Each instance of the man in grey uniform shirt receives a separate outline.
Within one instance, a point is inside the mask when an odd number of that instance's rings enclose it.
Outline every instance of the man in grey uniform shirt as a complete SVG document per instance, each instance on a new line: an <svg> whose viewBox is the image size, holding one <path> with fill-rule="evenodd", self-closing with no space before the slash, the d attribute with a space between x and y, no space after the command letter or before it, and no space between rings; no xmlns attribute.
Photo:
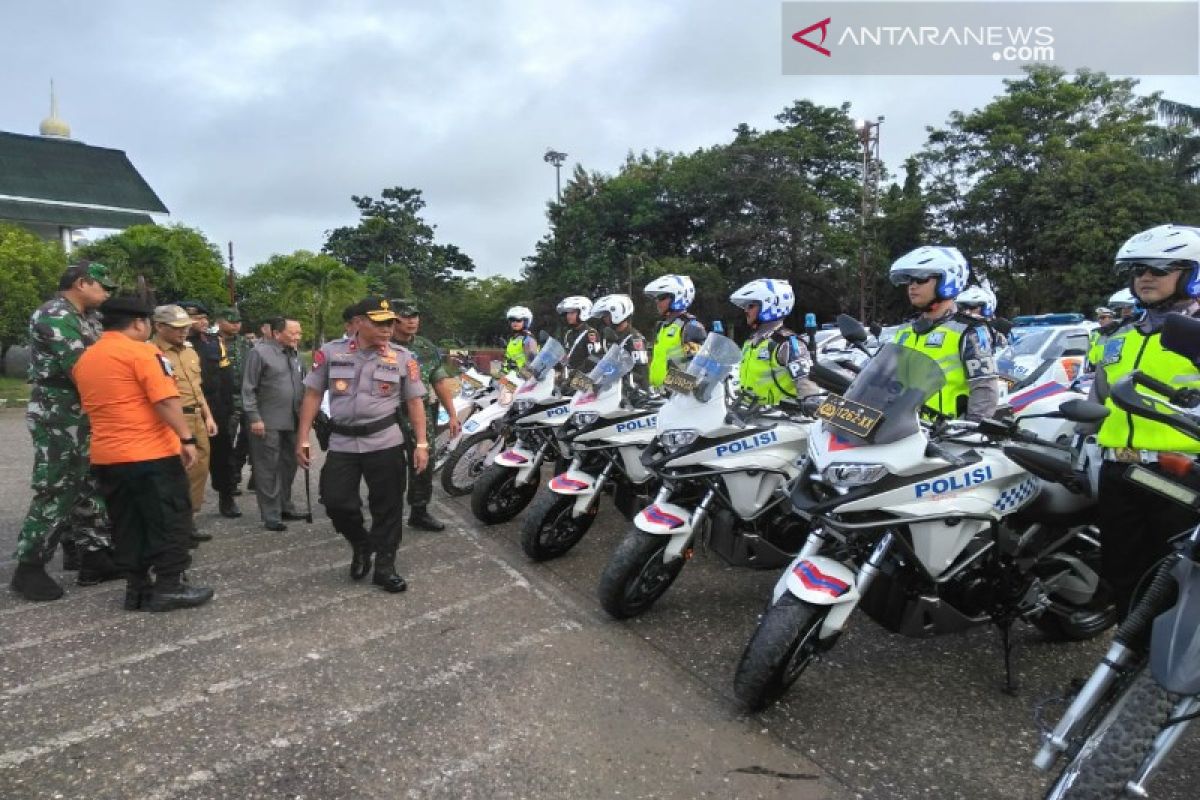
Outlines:
<svg viewBox="0 0 1200 800"><path fill-rule="evenodd" d="M373 582L388 592L403 592L407 583L396 572L395 557L401 539L406 468L404 441L397 412L404 402L416 439L413 464L418 473L427 467L429 443L426 438L424 397L426 393L418 365L408 351L390 342L393 321L397 318L387 300L369 296L354 309L354 335L350 338L329 343L314 354L313 371L304 379L305 391L299 415L296 455L300 466L307 468L310 462L309 434L324 392L329 391L331 431L329 450L320 478L321 499L334 526L352 545L351 579L361 580L374 565ZM372 523L368 535L360 501L360 483L366 480Z"/></svg>
<svg viewBox="0 0 1200 800"><path fill-rule="evenodd" d="M301 324L294 319L276 318L271 321L272 338L261 341L248 354L244 364L241 391L243 410L249 426L249 448L255 476L255 491L263 524L268 530L281 531L287 529L283 520L304 519L293 506L291 494L297 464L295 459L297 415L304 390L297 350L301 335Z"/></svg>

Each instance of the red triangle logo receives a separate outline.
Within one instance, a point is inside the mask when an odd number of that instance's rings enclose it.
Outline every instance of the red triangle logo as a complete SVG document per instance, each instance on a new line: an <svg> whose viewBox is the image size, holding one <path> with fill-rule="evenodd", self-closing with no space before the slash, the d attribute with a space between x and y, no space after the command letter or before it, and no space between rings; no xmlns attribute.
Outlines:
<svg viewBox="0 0 1200 800"><path fill-rule="evenodd" d="M831 51L822 46L827 37L828 27L831 22L831 18L827 18L797 32L792 35L793 40L810 48L827 57L831 57ZM805 38L805 36L820 29L820 41L816 43Z"/></svg>

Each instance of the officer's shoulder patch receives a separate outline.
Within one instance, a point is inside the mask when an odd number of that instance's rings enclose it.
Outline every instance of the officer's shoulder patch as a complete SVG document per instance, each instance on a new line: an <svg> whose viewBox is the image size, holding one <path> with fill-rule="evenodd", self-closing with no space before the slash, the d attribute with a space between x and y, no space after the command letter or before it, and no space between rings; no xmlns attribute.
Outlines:
<svg viewBox="0 0 1200 800"><path fill-rule="evenodd" d="M419 381L420 377L420 369L418 364L415 359L410 358L407 363L407 373L409 381Z"/></svg>
<svg viewBox="0 0 1200 800"><path fill-rule="evenodd" d="M157 359L160 367L166 377L174 377L173 368L170 361L161 352L157 352L154 354Z"/></svg>
<svg viewBox="0 0 1200 800"><path fill-rule="evenodd" d="M645 350L645 340L641 338L636 338L632 340L632 348L635 350Z"/></svg>
<svg viewBox="0 0 1200 800"><path fill-rule="evenodd" d="M313 353L313 363L314 367L318 367L323 366L326 361L326 356L324 348L320 348Z"/></svg>

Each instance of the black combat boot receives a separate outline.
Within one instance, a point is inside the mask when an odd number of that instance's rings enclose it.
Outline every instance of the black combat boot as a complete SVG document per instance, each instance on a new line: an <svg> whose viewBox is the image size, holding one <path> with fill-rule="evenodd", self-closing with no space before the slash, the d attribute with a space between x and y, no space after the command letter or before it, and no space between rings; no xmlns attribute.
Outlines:
<svg viewBox="0 0 1200 800"><path fill-rule="evenodd" d="M81 559L80 550L74 541L62 540L62 549L63 553L62 562L62 569L69 572L78 571L81 565Z"/></svg>
<svg viewBox="0 0 1200 800"><path fill-rule="evenodd" d="M434 532L443 531L445 527L443 523L429 513L426 505L414 505L411 509L408 525L416 529Z"/></svg>
<svg viewBox="0 0 1200 800"><path fill-rule="evenodd" d="M124 599L123 608L130 611L148 610L146 605L151 589L151 585L148 574L143 573L126 575L127 583Z"/></svg>
<svg viewBox="0 0 1200 800"><path fill-rule="evenodd" d="M142 607L152 612L163 612L200 606L212 599L214 593L211 588L193 586L182 580L180 575L159 575L156 582L142 602Z"/></svg>
<svg viewBox="0 0 1200 800"><path fill-rule="evenodd" d="M371 571L372 565L372 551L369 544L365 542L352 545L353 551L352 560L350 566L350 576L352 580L359 581L363 579Z"/></svg>
<svg viewBox="0 0 1200 800"><path fill-rule="evenodd" d="M61 586L47 574L43 565L35 563L19 562L10 584L11 588L27 600L38 602L52 601L61 598L64 592Z"/></svg>
<svg viewBox="0 0 1200 800"><path fill-rule="evenodd" d="M109 551L105 550L97 550L93 551L85 551L82 556L81 564L76 583L81 586L90 586L122 577L121 572L112 561Z"/></svg>
<svg viewBox="0 0 1200 800"><path fill-rule="evenodd" d="M219 496L219 512L223 517L232 518L237 518L243 516L236 502L232 493L229 493L221 493Z"/></svg>
<svg viewBox="0 0 1200 800"><path fill-rule="evenodd" d="M395 566L395 550L388 552L380 552L376 553L373 579L373 583L390 593L397 593L405 591L407 587L406 580L397 574Z"/></svg>
<svg viewBox="0 0 1200 800"><path fill-rule="evenodd" d="M211 533L201 532L196 525L195 518L193 517L190 523L190 535L192 542L196 543L210 540L213 538Z"/></svg>

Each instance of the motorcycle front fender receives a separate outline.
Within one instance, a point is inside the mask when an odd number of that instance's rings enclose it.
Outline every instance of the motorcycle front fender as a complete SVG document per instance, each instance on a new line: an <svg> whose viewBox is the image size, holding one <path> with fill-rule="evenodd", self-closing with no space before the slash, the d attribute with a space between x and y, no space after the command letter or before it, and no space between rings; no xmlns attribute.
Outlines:
<svg viewBox="0 0 1200 800"><path fill-rule="evenodd" d="M1171 571L1178 585L1178 599L1174 606L1157 617L1152 628L1150 663L1152 675L1159 684L1169 692L1185 695L1200 694L1200 565L1182 557Z"/></svg>
<svg viewBox="0 0 1200 800"><path fill-rule="evenodd" d="M800 556L793 561L777 582L772 601L777 602L786 591L809 605L832 606L825 618L819 636L823 639L840 632L844 627L851 613L857 606L861 597L856 585L857 574L841 563L828 557L814 555L808 557Z"/></svg>
<svg viewBox="0 0 1200 800"><path fill-rule="evenodd" d="M634 524L638 529L650 534L670 536L671 539L664 553L664 564L683 557L683 553L693 536L693 513L687 509L672 503L656 502L641 510L634 518Z"/></svg>

